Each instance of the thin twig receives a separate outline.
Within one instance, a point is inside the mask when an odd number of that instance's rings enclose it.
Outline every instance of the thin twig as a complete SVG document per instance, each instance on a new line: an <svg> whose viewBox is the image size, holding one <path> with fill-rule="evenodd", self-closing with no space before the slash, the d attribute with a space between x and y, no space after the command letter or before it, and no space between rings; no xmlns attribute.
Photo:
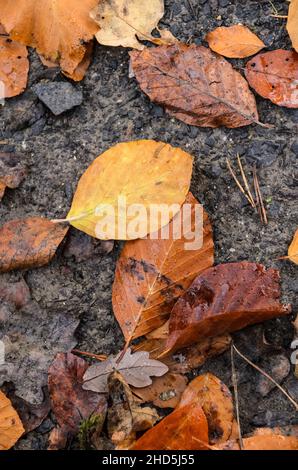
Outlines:
<svg viewBox="0 0 298 470"><path fill-rule="evenodd" d="M228 158L226 158L226 160L227 166L235 182L242 193L251 205L252 205L252 201L251 201L249 196L246 193L244 189L238 179L236 175L231 166L230 162ZM253 205L252 207L254 207Z"/></svg>
<svg viewBox="0 0 298 470"><path fill-rule="evenodd" d="M254 209L255 207L255 202L251 193L249 185L245 174L239 154L237 154L237 157L238 163L243 181L245 187L248 195L251 201L251 204Z"/></svg>
<svg viewBox="0 0 298 470"><path fill-rule="evenodd" d="M255 164L253 168L254 186L256 195L257 203L261 220L264 224L267 224L268 222L266 211L264 205L257 174L256 166Z"/></svg>
<svg viewBox="0 0 298 470"><path fill-rule="evenodd" d="M238 385L237 380L237 376L235 368L233 346L233 341L231 344L231 361L232 375L232 379L234 391L235 400L236 416L238 429L239 441L239 445L241 450L245 449L244 448L241 430L240 418L239 407Z"/></svg>
<svg viewBox="0 0 298 470"><path fill-rule="evenodd" d="M98 355L91 353L83 351L81 351L77 349L73 349L72 352L73 353L84 355L98 360L99 361L104 361L108 358L107 357L106 355Z"/></svg>
<svg viewBox="0 0 298 470"><path fill-rule="evenodd" d="M238 350L234 344L233 343L233 348L239 356L243 359L250 365L274 384L287 398L294 406L298 412L298 405L292 397L287 393L285 389L278 384L272 377L259 367L251 361Z"/></svg>
<svg viewBox="0 0 298 470"><path fill-rule="evenodd" d="M287 15L271 14L270 17L281 19L287 19L288 17Z"/></svg>

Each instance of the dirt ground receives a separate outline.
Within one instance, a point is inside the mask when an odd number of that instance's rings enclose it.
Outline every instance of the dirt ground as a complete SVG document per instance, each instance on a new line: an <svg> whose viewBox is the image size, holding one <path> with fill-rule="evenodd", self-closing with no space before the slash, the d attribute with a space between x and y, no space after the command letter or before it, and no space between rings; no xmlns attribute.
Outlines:
<svg viewBox="0 0 298 470"><path fill-rule="evenodd" d="M67 214L80 175L99 154L118 142L139 139L161 140L180 147L193 155L195 159L191 190L208 211L213 225L216 250L216 263L244 260L256 261L281 270L283 301L293 303L292 317L270 321L260 326L251 327L234 335L235 343L243 353L270 373L275 365L287 364L291 353L290 345L293 338L292 320L297 312L297 265L276 259L287 253L287 248L297 227L297 197L298 111L279 107L257 96L257 102L261 121L272 124L274 128L268 129L255 125L237 129L213 129L192 127L169 117L160 107L153 104L140 90L135 80L128 76L128 51L121 48L110 48L97 45L94 60L84 80L74 86L83 91L83 104L57 118L33 95L32 86L48 78L57 82L68 80L54 71L44 69L34 51L30 53L31 66L29 87L23 95L8 101L0 112L0 141L8 142L0 145L0 151L14 151L22 156L29 168L29 174L18 190L8 190L0 206L1 224L12 219L35 215L59 219ZM111 310L111 290L115 265L122 243L117 243L110 254L101 254L101 246L96 247L91 258L80 262L66 255L64 245L60 247L55 258L49 265L39 269L2 275L9 280L25 279L30 288L35 307L36 322L26 329L27 314L19 319L29 336L33 327L35 338L42 334L42 342L51 334L52 324L59 315L71 323L73 330L80 319L76 333L77 347L81 350L105 354L118 352L123 344L123 337ZM170 28L175 36L183 41L201 44L206 33L217 26L243 23L252 29L265 43L269 49L290 48L284 20L271 18L272 6L270 1L232 0L165 0L166 14L160 25ZM290 403L276 388L263 397L260 393L261 375L237 357L236 365L239 376L239 405L243 433L252 431L255 427L298 424L298 417ZM236 187L226 167L225 158L230 157L233 161L237 153L246 158L248 169L256 161L262 191L266 205L269 222L267 226L262 226L257 213L253 211ZM50 416L38 429L21 439L16 449L44 449L54 418ZM231 387L231 365L229 351L221 356L206 363L201 370L214 372ZM282 385L298 400L298 385L292 369ZM25 379L21 395L38 402L41 398L38 388L29 390ZM271 0L281 14L286 14L286 1ZM17 357L25 363L25 351L18 351ZM233 61L236 67L242 68L246 61Z"/></svg>

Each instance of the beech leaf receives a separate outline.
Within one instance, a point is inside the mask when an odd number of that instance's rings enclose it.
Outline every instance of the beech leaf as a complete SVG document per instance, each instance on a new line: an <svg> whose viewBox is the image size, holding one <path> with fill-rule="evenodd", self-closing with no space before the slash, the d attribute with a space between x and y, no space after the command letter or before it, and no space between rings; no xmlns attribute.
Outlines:
<svg viewBox="0 0 298 470"><path fill-rule="evenodd" d="M265 45L260 39L245 26L239 24L228 27L219 27L207 34L205 39L208 43L210 48L217 53L229 58L246 58L259 52Z"/></svg>
<svg viewBox="0 0 298 470"><path fill-rule="evenodd" d="M24 432L24 429L21 421L17 413L13 407L10 400L8 399L2 391L0 391L0 451L7 450L11 448L18 440Z"/></svg>
<svg viewBox="0 0 298 470"><path fill-rule="evenodd" d="M292 42L293 47L298 53L298 0L291 0L289 7L287 25L287 29Z"/></svg>
<svg viewBox="0 0 298 470"><path fill-rule="evenodd" d="M298 228L295 233L292 241L288 249L288 256L290 260L296 264L298 264Z"/></svg>

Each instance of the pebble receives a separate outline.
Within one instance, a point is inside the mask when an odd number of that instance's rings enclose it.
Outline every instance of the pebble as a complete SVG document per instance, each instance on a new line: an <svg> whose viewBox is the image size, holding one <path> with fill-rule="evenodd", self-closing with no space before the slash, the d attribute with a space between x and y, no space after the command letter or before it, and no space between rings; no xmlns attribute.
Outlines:
<svg viewBox="0 0 298 470"><path fill-rule="evenodd" d="M50 109L53 114L57 116L83 103L83 93L71 84L67 82L41 82L36 85L32 87L33 91L42 102Z"/></svg>
<svg viewBox="0 0 298 470"><path fill-rule="evenodd" d="M267 364L266 370L269 371L269 375L279 384L289 375L290 371L290 363L288 358L281 354L273 356L268 359ZM260 375L256 389L259 394L263 397L267 396L276 386L264 376Z"/></svg>

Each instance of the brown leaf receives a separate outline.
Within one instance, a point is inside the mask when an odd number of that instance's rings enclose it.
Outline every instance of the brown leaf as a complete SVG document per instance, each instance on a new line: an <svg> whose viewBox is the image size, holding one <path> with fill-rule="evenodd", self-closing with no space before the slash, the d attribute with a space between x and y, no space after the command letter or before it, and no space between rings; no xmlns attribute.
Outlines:
<svg viewBox="0 0 298 470"><path fill-rule="evenodd" d="M292 42L293 47L298 53L298 0L291 0L289 7L287 25L287 29Z"/></svg>
<svg viewBox="0 0 298 470"><path fill-rule="evenodd" d="M22 219L6 222L0 229L0 272L5 272L16 269L27 269L35 267L39 267L49 263L55 254L57 248L62 241L69 228L61 224L55 224L45 218L33 217L26 219Z"/></svg>
<svg viewBox="0 0 298 470"><path fill-rule="evenodd" d="M268 450L282 451L287 450L298 450L298 438L294 436L289 436L279 435L274 433L270 434L266 433L267 434L248 437L243 439L243 448L245 451ZM240 450L239 444L235 442L227 442L220 450Z"/></svg>
<svg viewBox="0 0 298 470"><path fill-rule="evenodd" d="M245 79L223 58L216 55L205 47L193 45L189 46L181 43L169 46L164 46L130 52L133 70L142 90L147 94L152 101L165 106L166 111L171 115L191 125L207 127L216 127L223 126L234 128L248 125L255 122L259 123L255 99L249 88Z"/></svg>
<svg viewBox="0 0 298 470"><path fill-rule="evenodd" d="M207 34L205 39L208 43L210 48L217 53L229 58L245 58L255 54L261 50L265 45L260 39L245 26L240 24L227 27L219 27Z"/></svg>
<svg viewBox="0 0 298 470"><path fill-rule="evenodd" d="M82 388L83 382L83 376L88 368L88 363L82 359L70 353L59 353L48 370L48 384L52 408L59 426L58 433L56 430L52 437L58 440L58 447L64 441L74 436L78 433L80 424L92 415L101 415L106 413L106 398L98 393L87 391Z"/></svg>
<svg viewBox="0 0 298 470"><path fill-rule="evenodd" d="M3 279L0 278L0 300L4 302L10 303L14 305L17 310L25 306L29 302L31 297L29 288L24 279L14 283L9 283Z"/></svg>
<svg viewBox="0 0 298 470"><path fill-rule="evenodd" d="M64 71L63 74L74 81L80 81L84 78L92 60L93 55L94 43L93 41L89 41L85 46L85 52L84 56L82 60L77 66L72 73L68 73L67 71Z"/></svg>
<svg viewBox="0 0 298 470"><path fill-rule="evenodd" d="M24 429L20 419L17 413L13 407L9 399L0 390L0 451L7 450L11 448L14 445L24 432Z"/></svg>
<svg viewBox="0 0 298 470"><path fill-rule="evenodd" d="M233 402L231 393L224 383L213 374L207 373L196 378L188 385L181 398L179 405L180 408L197 401L201 406L206 416L208 422L209 436L209 440L210 444L217 444L227 441L231 436L233 424Z"/></svg>
<svg viewBox="0 0 298 470"><path fill-rule="evenodd" d="M26 47L23 45L6 37L0 37L0 81L4 83L4 90L0 90L0 98L10 98L18 95L23 92L26 87L27 83L29 68L28 52Z"/></svg>
<svg viewBox="0 0 298 470"><path fill-rule="evenodd" d="M211 336L219 335L241 329L248 325L291 313L291 305L282 305L279 301L280 294L279 277L278 271L273 269L266 270L264 266L259 264L246 262L233 263L223 264L206 270L196 278L191 286L175 305L171 313L169 328L170 335L166 345L169 350L176 350L196 342L201 339Z"/></svg>
<svg viewBox="0 0 298 470"><path fill-rule="evenodd" d="M271 100L274 104L290 108L298 108L298 54L294 51L280 50L271 51L258 55L252 59L246 64L245 75L250 85L258 94L267 99Z"/></svg>
<svg viewBox="0 0 298 470"><path fill-rule="evenodd" d="M199 221L195 220L195 207L199 208L197 200L189 193L181 210L176 217L169 223L169 239L162 239L161 230L157 239L141 239L126 243L117 264L113 289L113 305L114 313L120 325L127 342L151 331L164 323L167 319L175 301L191 283L197 274L213 264L214 258L214 250L211 226L207 214L203 212L203 246L196 249L187 249L186 245L190 240L186 239L182 231L182 237L175 239L173 235L175 221L183 220L182 213L187 204L191 204L191 229L201 231L201 211L199 215Z"/></svg>
<svg viewBox="0 0 298 470"><path fill-rule="evenodd" d="M23 179L27 176L27 171L25 166L17 155L9 153L4 153L0 152L0 202L2 198L6 187L13 189L18 187ZM1 75L0 78L1 81Z"/></svg>
<svg viewBox="0 0 298 470"><path fill-rule="evenodd" d="M292 241L288 249L288 256L290 260L296 264L298 264L298 228L295 233Z"/></svg>

